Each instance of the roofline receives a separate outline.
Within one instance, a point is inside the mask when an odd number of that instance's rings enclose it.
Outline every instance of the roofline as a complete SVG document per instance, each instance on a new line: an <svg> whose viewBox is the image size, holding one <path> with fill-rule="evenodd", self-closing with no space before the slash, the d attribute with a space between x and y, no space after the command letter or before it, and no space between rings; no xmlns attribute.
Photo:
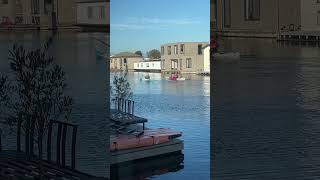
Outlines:
<svg viewBox="0 0 320 180"><path fill-rule="evenodd" d="M174 44L185 44L198 43L205 44L209 44L209 42L204 42L206 41L202 42L177 42L169 43L161 44L161 46L169 45Z"/></svg>

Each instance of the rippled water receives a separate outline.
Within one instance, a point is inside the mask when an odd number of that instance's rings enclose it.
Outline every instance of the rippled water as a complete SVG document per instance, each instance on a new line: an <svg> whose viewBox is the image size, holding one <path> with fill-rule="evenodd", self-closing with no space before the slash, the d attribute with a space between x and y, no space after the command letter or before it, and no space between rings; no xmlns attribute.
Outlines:
<svg viewBox="0 0 320 180"><path fill-rule="evenodd" d="M212 136L215 142L212 147L213 153L213 179L320 179L320 173L320 73L320 52L317 44L279 43L273 40L253 39L239 39L235 38L222 40L226 51L237 51L249 55L255 55L250 58L243 58L239 61L229 62L214 62L214 76L212 88L213 96L213 105Z"/></svg>
<svg viewBox="0 0 320 180"><path fill-rule="evenodd" d="M128 79L131 84L135 102L135 111L137 115L148 118L147 128L171 128L183 132L182 140L184 140L184 156L183 167L178 168L170 163L154 169L150 173L150 170L145 170L145 172L138 175L127 175L132 179L157 179L161 180L174 179L178 179L203 180L210 179L210 147L209 143L210 139L210 112L209 108L210 104L210 77L191 76L191 80L181 81L177 82L164 80L160 73L150 73L151 81L142 81L139 79L144 77L144 73L136 73L128 73ZM163 159L161 158L153 161L150 166L162 163ZM144 165L143 161L142 164L135 167L138 168Z"/></svg>
<svg viewBox="0 0 320 180"><path fill-rule="evenodd" d="M105 60L97 60L95 48L97 42L92 38L98 38L107 42L109 37L105 34L89 33L62 32L57 34L53 42L50 52L54 58L56 63L62 66L67 76L68 92L74 99L74 106L71 121L79 125L76 152L76 168L82 171L98 176L107 176L109 175L107 146L109 142L108 128L106 119L107 115L107 110L108 94L106 90L107 86L106 83L108 78ZM45 42L52 34L46 32L40 33L4 33L0 34L0 68L1 72L9 72L8 50L12 48L13 42L17 42L21 43L28 48L37 48ZM15 149L15 141L14 136L10 141L10 136L4 133L4 148ZM70 153L70 148L68 148L66 153Z"/></svg>

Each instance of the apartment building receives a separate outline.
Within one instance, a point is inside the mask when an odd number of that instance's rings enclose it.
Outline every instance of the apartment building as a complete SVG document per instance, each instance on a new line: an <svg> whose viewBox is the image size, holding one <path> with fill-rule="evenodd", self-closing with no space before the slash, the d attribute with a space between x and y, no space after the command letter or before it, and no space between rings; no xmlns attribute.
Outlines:
<svg viewBox="0 0 320 180"><path fill-rule="evenodd" d="M320 31L320 0L301 0L301 29L305 31Z"/></svg>
<svg viewBox="0 0 320 180"><path fill-rule="evenodd" d="M22 25L33 25L38 26L44 28L51 26L53 23L59 26L70 26L74 24L76 19L75 0L0 0L0 18L7 17L11 20L10 21L17 25L21 24Z"/></svg>
<svg viewBox="0 0 320 180"><path fill-rule="evenodd" d="M111 56L110 61L110 70L115 71L121 71L125 70L132 71L134 70L134 63L137 63L143 60L143 57L139 55L129 52L122 52L115 55Z"/></svg>
<svg viewBox="0 0 320 180"><path fill-rule="evenodd" d="M163 72L170 71L179 71L182 73L199 73L205 71L204 54L204 49L210 44L206 42L176 42L178 43L173 43L165 44L161 45L161 67Z"/></svg>
<svg viewBox="0 0 320 180"><path fill-rule="evenodd" d="M87 0L77 1L77 22L76 24L86 30L92 30L90 29L96 30L109 31L110 25L110 12L109 14L110 6L110 0L93 0L89 1Z"/></svg>
<svg viewBox="0 0 320 180"><path fill-rule="evenodd" d="M211 23L213 31L224 32L255 34L275 34L281 31L288 30L297 30L301 28L301 4L304 0L211 0L211 6L212 4L211 13ZM313 0L307 0L308 1L315 1Z"/></svg>

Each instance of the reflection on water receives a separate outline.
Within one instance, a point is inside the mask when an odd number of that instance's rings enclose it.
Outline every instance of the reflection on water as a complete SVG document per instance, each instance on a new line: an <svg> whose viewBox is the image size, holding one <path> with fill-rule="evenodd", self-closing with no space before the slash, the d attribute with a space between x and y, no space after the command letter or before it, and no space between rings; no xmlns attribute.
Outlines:
<svg viewBox="0 0 320 180"><path fill-rule="evenodd" d="M134 180L138 180L147 179L150 177L155 176L159 176L168 173L173 172L177 172L183 169L183 163L184 155L180 153L176 153L168 155L153 158L140 160L135 162L132 162L114 166L111 166L111 179L116 180L127 179Z"/></svg>
<svg viewBox="0 0 320 180"><path fill-rule="evenodd" d="M96 40L92 39L95 37L108 42L108 35L97 33L62 32L57 34L50 49L50 53L54 58L54 62L62 66L67 75L68 92L74 99L74 107L70 118L72 122L79 125L76 149L76 169L98 176L109 176L107 146L109 143L109 138L106 118L107 116L107 109L108 96L106 83L108 78L105 61L97 61L95 52ZM19 33L0 33L0 72L9 72L8 50L11 49L14 42L22 43L26 48L37 48L45 42L48 38L53 35L49 32L32 32L28 33L23 32ZM5 148L15 149L15 137L5 133L5 141L3 144ZM65 154L70 155L70 147Z"/></svg>
<svg viewBox="0 0 320 180"><path fill-rule="evenodd" d="M236 51L248 54L253 54L257 57L239 59L238 63L215 62L214 67L214 83L212 87L213 97L213 122L212 137L216 137L213 150L215 159L212 163L214 179L318 179L320 172L320 126L319 122L320 116L320 96L319 85L320 52L317 47L282 43L269 39L250 39L233 38L224 40L226 51Z"/></svg>
<svg viewBox="0 0 320 180"><path fill-rule="evenodd" d="M147 73L137 72L129 72L128 79L131 84L135 102L135 113L139 116L144 117L148 119L148 123L146 123L146 127L151 128L170 128L183 132L181 139L184 140L184 152L183 169L177 167L178 163L164 163L162 167L161 159L151 161L145 164L143 162L139 165L135 166L136 170L145 167L156 167L161 164L161 168L156 171L147 171L140 176L139 174L133 174L129 171L129 175L120 170L118 176L125 177L131 177L129 179L145 179L174 180L179 179L192 180L196 179L205 180L210 178L210 162L209 158L210 148L209 144L210 138L209 110L210 102L209 92L210 88L210 78L194 75L190 75L191 80L181 81L171 81L165 80L165 77L159 73L149 73L151 81L145 81L140 79ZM160 169L162 173L157 173ZM113 74L111 74L111 82Z"/></svg>

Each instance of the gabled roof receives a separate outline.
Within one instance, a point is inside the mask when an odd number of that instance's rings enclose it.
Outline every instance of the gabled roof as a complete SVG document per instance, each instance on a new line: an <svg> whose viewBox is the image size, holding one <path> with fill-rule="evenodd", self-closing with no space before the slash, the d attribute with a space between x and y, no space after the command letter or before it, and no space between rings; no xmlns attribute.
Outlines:
<svg viewBox="0 0 320 180"><path fill-rule="evenodd" d="M116 54L111 57L116 58L122 58L137 57L143 57L134 53L128 52L122 52L117 54Z"/></svg>

